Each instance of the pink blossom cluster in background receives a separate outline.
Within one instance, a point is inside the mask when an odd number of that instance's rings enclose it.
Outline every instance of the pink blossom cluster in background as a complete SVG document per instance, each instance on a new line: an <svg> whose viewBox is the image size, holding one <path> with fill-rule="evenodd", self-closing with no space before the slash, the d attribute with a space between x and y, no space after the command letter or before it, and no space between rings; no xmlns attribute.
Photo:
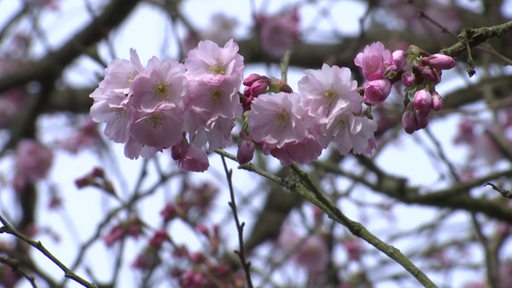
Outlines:
<svg viewBox="0 0 512 288"><path fill-rule="evenodd" d="M18 142L16 150L16 169L13 181L13 187L18 191L23 191L26 185L45 178L53 162L53 151L36 140L32 139L24 139Z"/></svg>
<svg viewBox="0 0 512 288"><path fill-rule="evenodd" d="M285 52L293 47L300 39L300 22L299 11L297 7L293 8L274 15L257 14L255 17L255 21L259 34L259 40L261 44L261 47L268 56L278 59L284 56Z"/></svg>
<svg viewBox="0 0 512 288"><path fill-rule="evenodd" d="M377 129L377 122L372 118L371 109L363 109L363 103L369 108L383 102L389 95L392 84L400 81L406 88L406 105L403 115L403 123L406 132L411 133L426 126L430 109L438 110L441 106L441 98L434 88L441 78L441 70L455 66L454 58L439 54L429 55L413 46L406 52L399 50L391 53L380 41L367 46L356 56L355 61L368 81L360 88L352 78L352 72L346 67L323 65L319 70L308 69L298 83L298 92L294 92L284 81L253 73L243 80L244 59L238 52L238 45L231 39L222 47L209 40L199 42L197 47L189 51L184 63L152 57L144 67L133 49L130 60L115 60L105 69L105 77L91 96L95 100L90 113L94 121L106 123L104 134L112 141L125 144L125 155L130 158L151 157L157 152L170 148L172 157L180 168L190 171L205 171L209 165L206 150L211 151L232 145L231 133L237 119L242 119L242 125L237 156L241 164L250 162L256 146L266 155L271 155L280 160L282 165L289 165L294 162L307 163L317 159L325 148L334 143L339 153L371 154L376 146L374 135ZM245 87L242 95L239 90L242 83Z"/></svg>

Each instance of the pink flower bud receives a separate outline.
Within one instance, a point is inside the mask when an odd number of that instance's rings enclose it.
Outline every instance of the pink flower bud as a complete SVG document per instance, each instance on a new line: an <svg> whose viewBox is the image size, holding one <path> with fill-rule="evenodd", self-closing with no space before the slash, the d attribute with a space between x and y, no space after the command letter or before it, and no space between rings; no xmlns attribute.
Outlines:
<svg viewBox="0 0 512 288"><path fill-rule="evenodd" d="M442 107L442 98L435 90L434 93L432 95L432 109L436 110L434 111L439 111Z"/></svg>
<svg viewBox="0 0 512 288"><path fill-rule="evenodd" d="M455 59L450 56L442 54L434 54L427 57L422 57L421 60L423 63L435 69L443 70L447 70L452 68L457 65Z"/></svg>
<svg viewBox="0 0 512 288"><path fill-rule="evenodd" d="M402 124L406 133L411 134L417 130L419 126L417 121L416 116L414 111L407 109L402 115Z"/></svg>
<svg viewBox="0 0 512 288"><path fill-rule="evenodd" d="M397 70L403 70L405 66L406 62L405 56L405 52L402 50L396 50L392 52L392 58Z"/></svg>
<svg viewBox="0 0 512 288"><path fill-rule="evenodd" d="M192 262L196 264L200 264L200 263L204 262L205 257L204 256L201 252L194 252L190 254L189 257Z"/></svg>
<svg viewBox="0 0 512 288"><path fill-rule="evenodd" d="M342 243L348 255L348 259L356 261L360 259L362 252L361 242L354 240L346 240Z"/></svg>
<svg viewBox="0 0 512 288"><path fill-rule="evenodd" d="M391 84L388 80L382 79L378 79L380 80L375 80L365 83L364 88L365 90L363 99L366 104L370 105L374 105L378 104L382 102L387 98L391 91Z"/></svg>
<svg viewBox="0 0 512 288"><path fill-rule="evenodd" d="M416 117L418 125L418 130L427 127L429 121L428 118L428 113L424 115L425 114L416 113Z"/></svg>
<svg viewBox="0 0 512 288"><path fill-rule="evenodd" d="M245 86L250 86L255 82L263 78L265 78L266 77L261 75L254 73L244 79L242 83Z"/></svg>
<svg viewBox="0 0 512 288"><path fill-rule="evenodd" d="M162 217L163 217L165 222L167 222L177 217L177 208L173 205L175 204L168 203L160 213Z"/></svg>
<svg viewBox="0 0 512 288"><path fill-rule="evenodd" d="M237 152L237 157L239 164L243 165L251 161L253 157L254 151L255 149L254 144L251 140L247 139L242 139L240 140Z"/></svg>
<svg viewBox="0 0 512 288"><path fill-rule="evenodd" d="M416 91L413 98L413 104L415 109L417 110L418 114L425 115L429 113L429 112L432 108L432 96L427 90L423 89Z"/></svg>
<svg viewBox="0 0 512 288"><path fill-rule="evenodd" d="M329 256L326 244L324 240L321 236L315 235L311 235L306 238L301 244L294 255L294 259L296 263L305 268L309 275L314 277L320 275L324 273L327 266L329 260Z"/></svg>
<svg viewBox="0 0 512 288"><path fill-rule="evenodd" d="M440 81L441 76L440 75L440 71L436 71L429 66L419 65L414 66L416 72L418 72L420 77L424 80L429 81L427 82L439 83Z"/></svg>
<svg viewBox="0 0 512 288"><path fill-rule="evenodd" d="M166 231L162 230L157 230L153 236L149 240L149 245L155 247L160 247L167 238L167 234Z"/></svg>
<svg viewBox="0 0 512 288"><path fill-rule="evenodd" d="M415 76L414 74L410 72L405 72L407 73L402 74L401 80L403 84L407 87L409 87L413 85L415 81Z"/></svg>

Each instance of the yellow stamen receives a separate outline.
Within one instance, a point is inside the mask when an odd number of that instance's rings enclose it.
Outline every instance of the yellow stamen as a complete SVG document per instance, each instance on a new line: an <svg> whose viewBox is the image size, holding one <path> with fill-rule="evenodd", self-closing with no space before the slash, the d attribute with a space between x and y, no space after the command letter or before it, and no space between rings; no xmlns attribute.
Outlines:
<svg viewBox="0 0 512 288"><path fill-rule="evenodd" d="M282 109L278 111L277 110L274 116L274 125L283 128L289 125L290 119L290 114L285 110Z"/></svg>
<svg viewBox="0 0 512 288"><path fill-rule="evenodd" d="M160 127L164 119L164 117L162 113L158 113L152 113L151 115L144 119L144 120L151 128L156 129Z"/></svg>
<svg viewBox="0 0 512 288"><path fill-rule="evenodd" d="M223 98L223 94L221 90L214 90L211 95L211 97L214 103L218 103L221 102L222 98Z"/></svg>
<svg viewBox="0 0 512 288"><path fill-rule="evenodd" d="M224 68L221 66L217 64L216 64L209 66L209 71L216 75L224 75L225 73Z"/></svg>
<svg viewBox="0 0 512 288"><path fill-rule="evenodd" d="M334 89L329 89L324 92L324 97L328 99L329 100L333 100L337 95L335 91L332 90Z"/></svg>

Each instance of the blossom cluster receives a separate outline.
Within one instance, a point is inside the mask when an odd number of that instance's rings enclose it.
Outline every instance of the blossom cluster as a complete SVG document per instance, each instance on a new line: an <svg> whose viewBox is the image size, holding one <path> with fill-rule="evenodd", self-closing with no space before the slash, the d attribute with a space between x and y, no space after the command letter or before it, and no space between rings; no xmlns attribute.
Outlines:
<svg viewBox="0 0 512 288"><path fill-rule="evenodd" d="M144 67L132 48L130 60L115 60L105 69L105 78L90 96L95 100L90 113L94 122L106 122L104 134L112 141L125 144L125 155L132 159L140 156L147 158L162 150L170 148L171 153L180 168L191 171L205 171L209 166L205 146L209 152L232 144L231 133L237 119L241 119L242 125L237 156L241 164L251 161L256 145L266 155L271 155L280 160L282 165L289 165L294 162L303 164L317 159L332 142L340 153L370 154L376 146L374 135L377 129L377 124L368 108L383 102L389 95L393 84L400 81L406 88L407 95L414 95L412 101L407 98L403 119L405 131L411 133L426 126L430 109L438 110L441 106L441 98L434 88L440 80L442 70L451 68L456 64L452 57L440 54L428 55L412 45L407 52L400 50L389 52L380 41L367 46L355 59L355 64L360 67L367 81L362 88L358 86L349 68L324 64L320 69L308 69L298 83L297 93L283 80L255 74L243 79L244 64L236 43L230 39L223 47L206 39L189 52L183 63L171 60L163 61L153 56ZM238 92L242 83L245 87L242 93Z"/></svg>
<svg viewBox="0 0 512 288"><path fill-rule="evenodd" d="M357 82L351 79L351 71L345 67L331 66L324 64L320 70L306 70L305 75L298 83L298 92L282 92L283 85L277 93L267 92L257 96L250 94L258 90L251 87L261 85L261 79L256 77L257 81L250 83L244 82L250 88L245 90L252 98L248 119L249 135L256 144L260 146L264 154L270 154L280 160L281 164L288 165L293 162L302 163L311 162L319 157L323 149L334 141L340 154L346 154L351 151L357 154L369 154L375 146L374 133L377 128L376 122L364 115L362 107L363 101L357 90Z"/></svg>
<svg viewBox="0 0 512 288"><path fill-rule="evenodd" d="M171 60L161 60L156 57L151 58L146 66L142 65L135 50L131 49L131 60L116 59L106 68L104 80L100 82L99 87L89 96L95 100L90 113L94 121L106 123L104 134L114 142L125 144L125 154L128 158L151 157L158 151L171 147L172 155L182 169L194 171L204 171L209 167L206 152L201 148L207 144L210 151L231 144L231 133L235 118L241 116L242 110L237 93L241 83L244 65L243 58L238 52L238 45L231 40L221 47L210 41L201 41L196 48L192 49L183 63Z"/></svg>
<svg viewBox="0 0 512 288"><path fill-rule="evenodd" d="M457 63L452 57L441 54L430 55L412 44L407 51L397 50L392 52L385 48L379 41L366 46L362 52L358 53L355 59L355 64L361 68L364 76L368 81L364 85L364 102L369 105L376 105L382 103L390 95L392 84L398 82L405 86L406 97L404 111L402 115L402 121L404 129L407 133L412 133L427 126L430 110L441 110L442 99L435 87L441 80L441 71L453 68ZM413 95L411 100L409 95Z"/></svg>

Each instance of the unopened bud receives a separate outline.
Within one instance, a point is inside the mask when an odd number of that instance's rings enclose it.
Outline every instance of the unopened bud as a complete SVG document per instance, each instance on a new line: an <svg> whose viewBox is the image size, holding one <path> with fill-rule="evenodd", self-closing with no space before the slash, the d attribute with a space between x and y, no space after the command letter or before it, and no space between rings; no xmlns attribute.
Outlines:
<svg viewBox="0 0 512 288"><path fill-rule="evenodd" d="M437 53L439 54L434 54L427 57L422 57L421 60L423 63L435 69L443 70L447 70L452 68L456 66L456 62L454 58L450 56L443 54L441 54Z"/></svg>
<svg viewBox="0 0 512 288"><path fill-rule="evenodd" d="M378 79L380 80L375 80L365 83L364 88L364 95L363 99L365 103L371 105L375 105L383 102L387 98L391 91L391 84L388 80L382 79Z"/></svg>
<svg viewBox="0 0 512 288"><path fill-rule="evenodd" d="M434 93L432 95L432 109L434 109L436 111L440 110L442 107L442 98L439 93L438 94L435 90Z"/></svg>
<svg viewBox="0 0 512 288"><path fill-rule="evenodd" d="M432 108L432 95L427 90L423 89L416 91L413 98L413 104L418 113L424 115L428 114L429 112Z"/></svg>
<svg viewBox="0 0 512 288"><path fill-rule="evenodd" d="M254 144L251 140L247 139L241 139L239 143L239 144L237 152L237 158L238 162L242 165L247 163L251 161L253 157L254 151L255 149Z"/></svg>

